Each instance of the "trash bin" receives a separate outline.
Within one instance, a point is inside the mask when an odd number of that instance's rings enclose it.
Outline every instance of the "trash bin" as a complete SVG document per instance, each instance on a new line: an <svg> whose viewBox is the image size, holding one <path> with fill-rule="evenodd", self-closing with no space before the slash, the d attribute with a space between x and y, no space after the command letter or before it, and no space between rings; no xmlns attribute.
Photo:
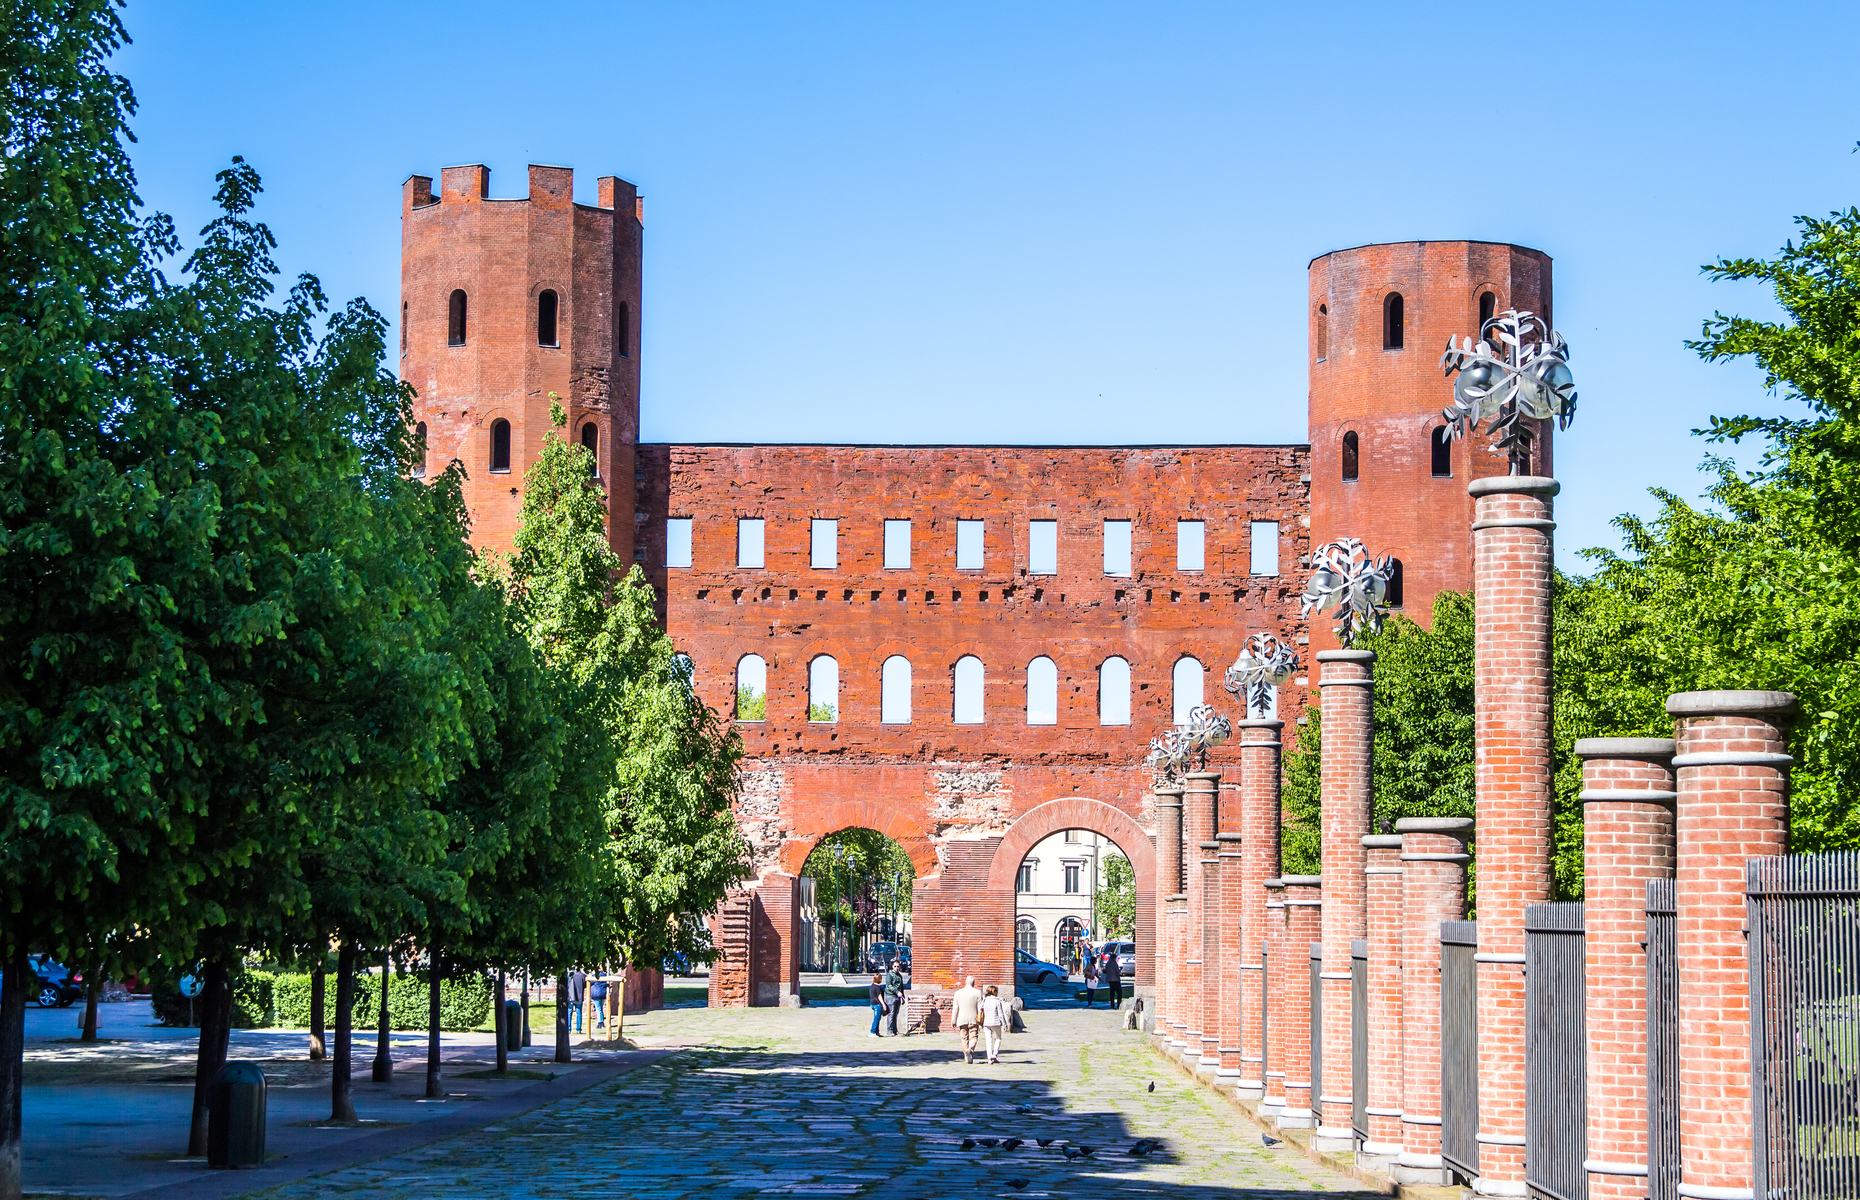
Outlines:
<svg viewBox="0 0 1860 1200"><path fill-rule="evenodd" d="M516 1051L522 1049L522 1015L520 1002L508 999L505 1003L505 1024L504 1028L506 1051Z"/></svg>
<svg viewBox="0 0 1860 1200"><path fill-rule="evenodd" d="M255 1063L229 1062L216 1073L209 1087L208 1163L213 1168L263 1167L265 1160L267 1082L263 1072Z"/></svg>

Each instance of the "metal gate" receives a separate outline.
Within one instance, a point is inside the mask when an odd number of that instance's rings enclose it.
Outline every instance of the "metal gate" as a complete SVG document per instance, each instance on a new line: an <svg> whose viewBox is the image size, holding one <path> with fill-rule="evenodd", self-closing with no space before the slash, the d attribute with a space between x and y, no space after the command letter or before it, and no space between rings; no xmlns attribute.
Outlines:
<svg viewBox="0 0 1860 1200"><path fill-rule="evenodd" d="M1677 1200L1681 1171L1680 1136L1679 977L1676 941L1676 887L1673 879L1648 880L1645 912L1646 932L1646 1067L1649 1200Z"/></svg>
<svg viewBox="0 0 1860 1200"><path fill-rule="evenodd" d="M1309 1010L1310 1107L1313 1113L1314 1125L1321 1124L1322 1052L1322 980L1323 942L1311 942L1309 946L1309 971L1310 975Z"/></svg>
<svg viewBox="0 0 1860 1200"><path fill-rule="evenodd" d="M1268 1049L1270 1043L1269 1004L1272 982L1269 969L1269 952L1263 948L1260 952L1260 1019L1259 1023L1260 1035L1259 1051L1260 1069L1260 1080L1263 1088L1262 1097L1271 1090L1265 1087L1268 1077L1268 1070L1271 1065Z"/></svg>
<svg viewBox="0 0 1860 1200"><path fill-rule="evenodd" d="M1588 1189L1586 1159L1586 1027L1584 906L1580 903L1542 903L1525 906L1525 1011L1526 1121L1525 1178L1529 1193L1544 1200L1586 1200Z"/></svg>
<svg viewBox="0 0 1860 1200"><path fill-rule="evenodd" d="M1860 1195L1860 853L1841 853L1750 859L1746 878L1751 1014L1754 1195L1809 1200Z"/></svg>
<svg viewBox="0 0 1860 1200"><path fill-rule="evenodd" d="M1468 921L1441 922L1441 1138L1443 1163L1469 1182L1478 1175L1478 1053L1477 1024L1478 1004L1476 967L1477 923Z"/></svg>
<svg viewBox="0 0 1860 1200"><path fill-rule="evenodd" d="M1366 939L1353 939L1351 943L1351 967L1352 1127L1359 1143L1368 1139L1367 1113L1368 1073L1368 949Z"/></svg>

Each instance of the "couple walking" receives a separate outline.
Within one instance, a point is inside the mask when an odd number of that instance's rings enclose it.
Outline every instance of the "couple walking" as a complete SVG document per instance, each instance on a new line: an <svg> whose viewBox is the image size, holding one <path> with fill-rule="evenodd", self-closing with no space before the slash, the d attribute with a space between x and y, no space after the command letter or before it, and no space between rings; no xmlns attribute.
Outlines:
<svg viewBox="0 0 1860 1200"><path fill-rule="evenodd" d="M989 984L984 991L976 989L974 976L967 976L963 987L953 994L953 1018L962 1036L964 1062L969 1064L976 1049L978 1031L986 1038L987 1063L996 1065L1003 1035L1010 1020L1008 1003L999 996L997 985Z"/></svg>
<svg viewBox="0 0 1860 1200"><path fill-rule="evenodd" d="M872 974L868 994L873 1014L869 1036L880 1037L880 1018L888 1018L888 1031L892 1037L898 1036L898 1016L903 1005L904 979L893 960L883 975L876 973Z"/></svg>

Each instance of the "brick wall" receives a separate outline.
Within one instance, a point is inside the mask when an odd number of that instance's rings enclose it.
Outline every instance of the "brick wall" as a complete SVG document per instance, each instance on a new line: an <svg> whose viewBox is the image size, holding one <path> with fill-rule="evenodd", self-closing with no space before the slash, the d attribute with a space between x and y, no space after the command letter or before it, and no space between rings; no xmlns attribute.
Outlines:
<svg viewBox="0 0 1860 1200"><path fill-rule="evenodd" d="M1274 719L1256 719L1236 722L1241 760L1240 816L1237 825L1241 858L1238 888L1239 928L1235 943L1239 948L1239 1089L1241 1096L1260 1097L1264 1088L1261 990L1267 970L1262 955L1268 938L1268 882L1279 870L1279 833L1281 737L1284 722Z"/></svg>
<svg viewBox="0 0 1860 1200"><path fill-rule="evenodd" d="M1351 942L1366 936L1363 837L1369 833L1372 736L1372 672L1375 653L1361 650L1330 650L1318 655L1325 698L1321 763L1322 875L1324 886L1322 916L1323 966L1323 1080L1318 1082L1322 1108L1317 1137L1332 1149L1352 1150L1351 995Z"/></svg>
<svg viewBox="0 0 1860 1200"><path fill-rule="evenodd" d="M1474 821L1464 818L1407 818L1396 821L1396 829L1401 838L1403 945L1401 1070L1402 1146L1391 1172L1398 1183L1436 1186L1450 1182L1441 1161L1441 922L1464 919L1465 875L1470 858L1465 848L1474 831Z"/></svg>

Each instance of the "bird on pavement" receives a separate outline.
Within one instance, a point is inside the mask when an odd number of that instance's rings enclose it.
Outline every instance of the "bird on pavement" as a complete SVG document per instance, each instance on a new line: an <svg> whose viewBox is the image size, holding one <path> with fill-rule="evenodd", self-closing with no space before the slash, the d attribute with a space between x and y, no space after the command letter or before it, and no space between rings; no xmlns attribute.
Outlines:
<svg viewBox="0 0 1860 1200"><path fill-rule="evenodd" d="M1262 1134L1262 1142L1267 1148L1271 1148L1279 1146L1283 1144L1282 1140L1271 1137L1272 1136Z"/></svg>
<svg viewBox="0 0 1860 1200"><path fill-rule="evenodd" d="M1025 1189L1029 1184L1031 1180L1015 1178L1017 1179L1010 1179L1006 1181L1009 1186L1017 1190Z"/></svg>
<svg viewBox="0 0 1860 1200"><path fill-rule="evenodd" d="M1024 1114L1031 1112L1032 1108L1031 1104L1021 1104L1014 1109L1015 1113Z"/></svg>
<svg viewBox="0 0 1860 1200"><path fill-rule="evenodd" d="M1127 1156L1140 1157L1145 1156L1157 1148L1159 1144L1150 1139L1141 1139L1126 1150Z"/></svg>
<svg viewBox="0 0 1860 1200"><path fill-rule="evenodd" d="M965 1138L960 1144L960 1149L965 1151L972 1150L976 1144L975 1140L971 1138Z"/></svg>
<svg viewBox="0 0 1860 1200"><path fill-rule="evenodd" d="M1084 1157L1089 1157L1094 1154L1095 1148L1090 1146L1080 1145L1078 1149L1079 1154Z"/></svg>
<svg viewBox="0 0 1860 1200"><path fill-rule="evenodd" d="M1065 1157L1070 1161L1081 1157L1080 1153L1076 1148L1069 1146L1064 1146L1060 1148Z"/></svg>
<svg viewBox="0 0 1860 1200"><path fill-rule="evenodd" d="M1043 1149L1049 1147L1057 1138L1047 1137L1045 1138L1039 1138L1035 1139L1039 1147Z"/></svg>
<svg viewBox="0 0 1860 1200"><path fill-rule="evenodd" d="M988 1148L994 1148L998 1143L999 1139L990 1137L979 1139L981 1145Z"/></svg>
<svg viewBox="0 0 1860 1200"><path fill-rule="evenodd" d="M1153 1081L1148 1084L1147 1091L1152 1094L1155 1090L1155 1084Z"/></svg>
<svg viewBox="0 0 1860 1200"><path fill-rule="evenodd" d="M1013 1151L1025 1141L1017 1137L1004 1140L1001 1144L1001 1148L1008 1151Z"/></svg>

